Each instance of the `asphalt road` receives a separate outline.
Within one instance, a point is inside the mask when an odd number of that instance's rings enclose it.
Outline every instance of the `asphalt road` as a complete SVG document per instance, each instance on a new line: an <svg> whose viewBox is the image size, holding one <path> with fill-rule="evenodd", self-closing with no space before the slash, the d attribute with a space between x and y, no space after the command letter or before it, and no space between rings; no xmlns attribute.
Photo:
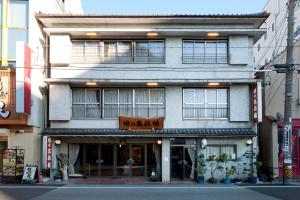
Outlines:
<svg viewBox="0 0 300 200"><path fill-rule="evenodd" d="M221 199L240 200L274 200L278 199L299 200L300 198L300 186L282 186L278 185L274 186L251 186L219 185L207 185L203 186L193 185L78 185L52 186L38 185L34 186L26 185L0 185L0 200L64 200L68 199L77 200L134 200L199 200L217 200Z"/></svg>

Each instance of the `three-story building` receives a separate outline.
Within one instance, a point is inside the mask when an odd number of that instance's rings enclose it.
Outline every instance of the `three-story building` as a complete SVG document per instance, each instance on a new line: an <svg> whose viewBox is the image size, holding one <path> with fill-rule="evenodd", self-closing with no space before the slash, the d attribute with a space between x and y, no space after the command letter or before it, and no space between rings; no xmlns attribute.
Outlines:
<svg viewBox="0 0 300 200"><path fill-rule="evenodd" d="M265 13L244 15L67 15L37 14L36 16L50 42L48 49L49 55L49 76L45 81L49 86L49 127L43 131L45 142L43 147L46 166L53 169L57 168L56 154L63 153L68 155L70 163L69 168L69 176L104 177L148 177L154 169L162 173L162 181L167 182L173 179L193 179L195 175L196 157L202 151L206 158L213 155L218 157L225 152L232 161L236 160L249 150L251 141L256 150L256 123L261 120L260 99L260 82L254 78L252 52L253 44L266 32L259 27L269 15Z"/></svg>

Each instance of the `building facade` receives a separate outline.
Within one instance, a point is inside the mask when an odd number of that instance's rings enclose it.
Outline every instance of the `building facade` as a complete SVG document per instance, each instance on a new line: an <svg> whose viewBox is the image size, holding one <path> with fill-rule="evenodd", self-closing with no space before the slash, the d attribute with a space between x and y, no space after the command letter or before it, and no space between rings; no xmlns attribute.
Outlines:
<svg viewBox="0 0 300 200"><path fill-rule="evenodd" d="M255 79L253 71L253 45L265 32L259 27L269 15L264 13L251 15L54 15L41 13L36 16L50 42L48 50L50 54L48 67L49 75L45 81L49 86L49 127L43 131L44 141L44 165L53 171L58 168L56 156L62 153L68 155L70 163L69 168L69 176L99 177L149 177L154 170L160 172L163 182L180 179L194 179L197 155L202 152L206 158L213 155L218 157L225 152L233 163L251 148L245 142L251 140L256 150L256 123L260 120L260 82ZM223 174L219 173L216 177L223 178Z"/></svg>
<svg viewBox="0 0 300 200"><path fill-rule="evenodd" d="M282 177L282 166L283 156L281 146L283 130L283 125L285 84L285 74L277 73L271 65L286 63L287 28L287 0L282 1L278 0L269 0L263 10L264 11L270 13L270 17L266 21L261 27L268 29L264 36L257 41L254 46L254 61L257 67L273 71L257 74L258 77L264 80L263 89L263 122L261 127L259 143L260 143L261 155L265 173L270 175L272 178ZM292 114L292 125L293 129L292 144L292 151L293 173L294 178L300 178L300 154L299 121L300 117L299 106L299 91L300 87L299 82L299 76L296 70L293 77L293 91ZM300 22L299 18L300 14L299 3L294 6L295 15L294 22L294 63L299 64L299 44Z"/></svg>
<svg viewBox="0 0 300 200"><path fill-rule="evenodd" d="M41 12L64 13L66 9L68 13L73 12L82 13L80 1L74 1L71 7L69 1L53 0L42 1L36 0L0 0L0 7L1 35L0 42L1 47L0 52L1 61L0 72L0 92L1 96L0 101L0 110L1 114L0 119L0 170L2 174L2 150L8 148L13 149L20 148L25 150L24 164L40 164L41 132L45 125L45 119L43 114L45 110L45 98L43 90L44 85L43 81L47 73L45 69L46 52L44 50L47 44L39 25L35 18L35 13Z"/></svg>

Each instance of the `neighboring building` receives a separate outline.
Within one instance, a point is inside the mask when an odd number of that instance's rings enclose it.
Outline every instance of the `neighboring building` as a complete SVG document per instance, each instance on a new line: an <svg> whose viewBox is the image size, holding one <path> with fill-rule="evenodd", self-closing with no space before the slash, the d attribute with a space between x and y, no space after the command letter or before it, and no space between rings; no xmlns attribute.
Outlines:
<svg viewBox="0 0 300 200"><path fill-rule="evenodd" d="M44 84L43 80L47 75L45 59L47 55L43 48L49 43L45 39L41 29L35 18L35 13L40 12L63 13L66 9L68 13L72 12L72 7L63 5L70 5L70 1L54 0L0 0L0 21L1 25L0 52L1 63L0 70L0 135L0 170L2 173L2 150L8 148L18 148L25 149L25 164L40 164L41 140L40 132L44 127L45 123L44 114L43 114L45 107L43 92ZM72 1L73 11L77 13L82 13L80 1ZM17 41L25 42L20 44L19 47L16 47ZM26 52L24 51L24 43L26 44Z"/></svg>
<svg viewBox="0 0 300 200"><path fill-rule="evenodd" d="M261 131L259 135L260 151L265 172L274 178L281 177L282 175L282 162L283 156L280 145L282 140L283 120L284 111L285 79L285 75L278 73L275 71L256 74L258 77L264 80L263 89L263 122L261 127ZM267 29L266 34L256 42L254 48L254 59L255 63L259 68L268 69L275 69L271 65L285 63L286 61L287 29L287 0L269 0L266 5L263 11L270 13L270 17L266 21L261 27ZM300 117L299 90L300 92L299 78L300 78L296 70L294 74L293 92L292 115L293 136L292 141L292 157L294 178L300 178L300 122ZM300 14L300 7L298 2L295 6L295 14L294 35L295 39L294 56L294 64L300 64L299 53Z"/></svg>
<svg viewBox="0 0 300 200"><path fill-rule="evenodd" d="M261 121L260 82L254 78L253 45L266 31L259 28L269 15L265 13L244 15L58 15L38 13L36 17L50 42L45 48L50 54L48 62L49 77L45 80L49 85L49 127L43 131L45 166L53 170L57 169L56 155L61 153L69 155L69 176L102 177L149 177L153 169L161 170L162 181L167 182L174 179L193 179L197 154L203 152L207 158L212 155L220 156L221 153L226 153L233 162L251 148L245 144L253 139L253 146L256 151L257 121ZM134 117L137 119L125 118L124 122L120 116ZM162 121L148 118L163 117ZM224 174L218 173L217 177L221 178Z"/></svg>

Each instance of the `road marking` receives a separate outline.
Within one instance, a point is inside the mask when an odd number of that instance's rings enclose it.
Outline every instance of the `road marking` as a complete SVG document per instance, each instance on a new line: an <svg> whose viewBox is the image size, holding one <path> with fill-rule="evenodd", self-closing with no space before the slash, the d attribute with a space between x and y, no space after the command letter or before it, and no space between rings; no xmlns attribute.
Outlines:
<svg viewBox="0 0 300 200"><path fill-rule="evenodd" d="M33 189L31 188L38 189L237 189L258 188L300 188L300 185L276 186L248 186L75 186L77 185L71 186L41 186L37 185L29 186L19 186L15 185L17 186L0 186L0 189Z"/></svg>

